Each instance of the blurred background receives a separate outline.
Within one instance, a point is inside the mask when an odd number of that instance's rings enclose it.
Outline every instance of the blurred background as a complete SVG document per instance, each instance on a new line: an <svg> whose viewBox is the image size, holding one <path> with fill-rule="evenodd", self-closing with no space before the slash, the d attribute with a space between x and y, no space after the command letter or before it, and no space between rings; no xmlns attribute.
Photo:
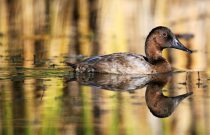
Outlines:
<svg viewBox="0 0 210 135"><path fill-rule="evenodd" d="M210 0L0 0L0 93L0 134L43 134L102 134L156 134L206 134L210 133L208 128L210 119L209 94L208 83L210 55L209 56L210 46ZM157 119L152 116L145 105L144 96L144 91L138 91L136 96L141 100L137 107L133 105L135 94L131 95L128 93L119 93L102 90L98 91L93 88L85 86L81 86L75 82L66 84L62 77L72 71L65 65L65 61L75 62L89 56L119 52L130 52L144 54L144 43L147 35L151 29L159 25L168 27L176 34L186 34L193 35L193 38L181 37L180 41L194 52L190 55L184 52L170 49L165 50L163 53L173 67L183 70L188 69L194 73L190 76L188 87L194 92L196 102L192 99L184 104L183 108L170 119ZM172 79L174 82L166 87L175 89L174 84L183 83L186 79L186 73ZM185 86L176 87L182 90L186 90ZM175 92L164 92L169 95ZM100 101L95 99L95 97L100 97ZM198 126L194 123L198 121ZM128 125L131 122L133 126ZM199 71L203 71L199 75ZM185 93L179 91L177 93Z"/></svg>

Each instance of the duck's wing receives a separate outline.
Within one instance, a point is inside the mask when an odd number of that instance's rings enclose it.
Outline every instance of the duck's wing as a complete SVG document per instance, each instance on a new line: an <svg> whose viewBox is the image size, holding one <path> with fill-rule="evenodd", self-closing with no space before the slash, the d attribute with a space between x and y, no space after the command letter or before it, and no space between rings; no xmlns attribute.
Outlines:
<svg viewBox="0 0 210 135"><path fill-rule="evenodd" d="M76 70L79 72L98 72L105 73L124 74L150 74L155 72L152 68L151 64L150 64L144 56L136 54L130 53L114 53L114 54L99 56L92 57L87 59L83 61L79 64L78 65Z"/></svg>
<svg viewBox="0 0 210 135"><path fill-rule="evenodd" d="M101 60L105 58L105 54L104 56L94 56L86 59L81 62L81 63L86 64L94 64Z"/></svg>

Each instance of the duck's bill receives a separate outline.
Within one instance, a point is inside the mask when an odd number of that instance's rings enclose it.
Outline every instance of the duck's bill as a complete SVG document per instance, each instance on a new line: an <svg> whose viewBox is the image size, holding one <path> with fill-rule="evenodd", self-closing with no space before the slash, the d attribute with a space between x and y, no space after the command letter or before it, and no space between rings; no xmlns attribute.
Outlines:
<svg viewBox="0 0 210 135"><path fill-rule="evenodd" d="M178 39L174 38L172 48L173 48L185 51L189 53L193 53L192 52L191 50L187 48L181 43L180 42Z"/></svg>

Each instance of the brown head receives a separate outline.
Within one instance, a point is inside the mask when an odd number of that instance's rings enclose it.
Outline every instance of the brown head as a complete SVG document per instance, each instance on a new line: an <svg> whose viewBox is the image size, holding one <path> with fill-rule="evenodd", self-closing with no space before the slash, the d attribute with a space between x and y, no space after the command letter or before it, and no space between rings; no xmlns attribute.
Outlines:
<svg viewBox="0 0 210 135"><path fill-rule="evenodd" d="M161 26L155 27L157 28L152 29L148 36L147 36L145 44L145 52L147 57L150 61L154 61L159 59L163 59L161 53L163 49L168 48L173 48L185 51L189 53L192 53L192 51L185 47L175 36L171 31L169 28Z"/></svg>

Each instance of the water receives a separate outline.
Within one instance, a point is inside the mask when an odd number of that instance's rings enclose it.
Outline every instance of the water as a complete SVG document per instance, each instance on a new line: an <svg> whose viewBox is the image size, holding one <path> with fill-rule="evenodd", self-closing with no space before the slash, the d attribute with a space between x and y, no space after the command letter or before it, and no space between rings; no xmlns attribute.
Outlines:
<svg viewBox="0 0 210 135"><path fill-rule="evenodd" d="M65 67L59 68L53 67L49 68L41 67L28 68L18 67L1 68L0 87L0 133L5 135L16 134L24 135L25 134L66 134L70 135L93 134L115 134L125 135L129 134L133 135L144 134L208 134L210 131L208 127L210 118L209 95L209 91L208 87L209 83L208 73L195 71L191 72L175 72L171 74L165 74L153 76L128 76L91 74L81 75L75 75L70 69Z"/></svg>

